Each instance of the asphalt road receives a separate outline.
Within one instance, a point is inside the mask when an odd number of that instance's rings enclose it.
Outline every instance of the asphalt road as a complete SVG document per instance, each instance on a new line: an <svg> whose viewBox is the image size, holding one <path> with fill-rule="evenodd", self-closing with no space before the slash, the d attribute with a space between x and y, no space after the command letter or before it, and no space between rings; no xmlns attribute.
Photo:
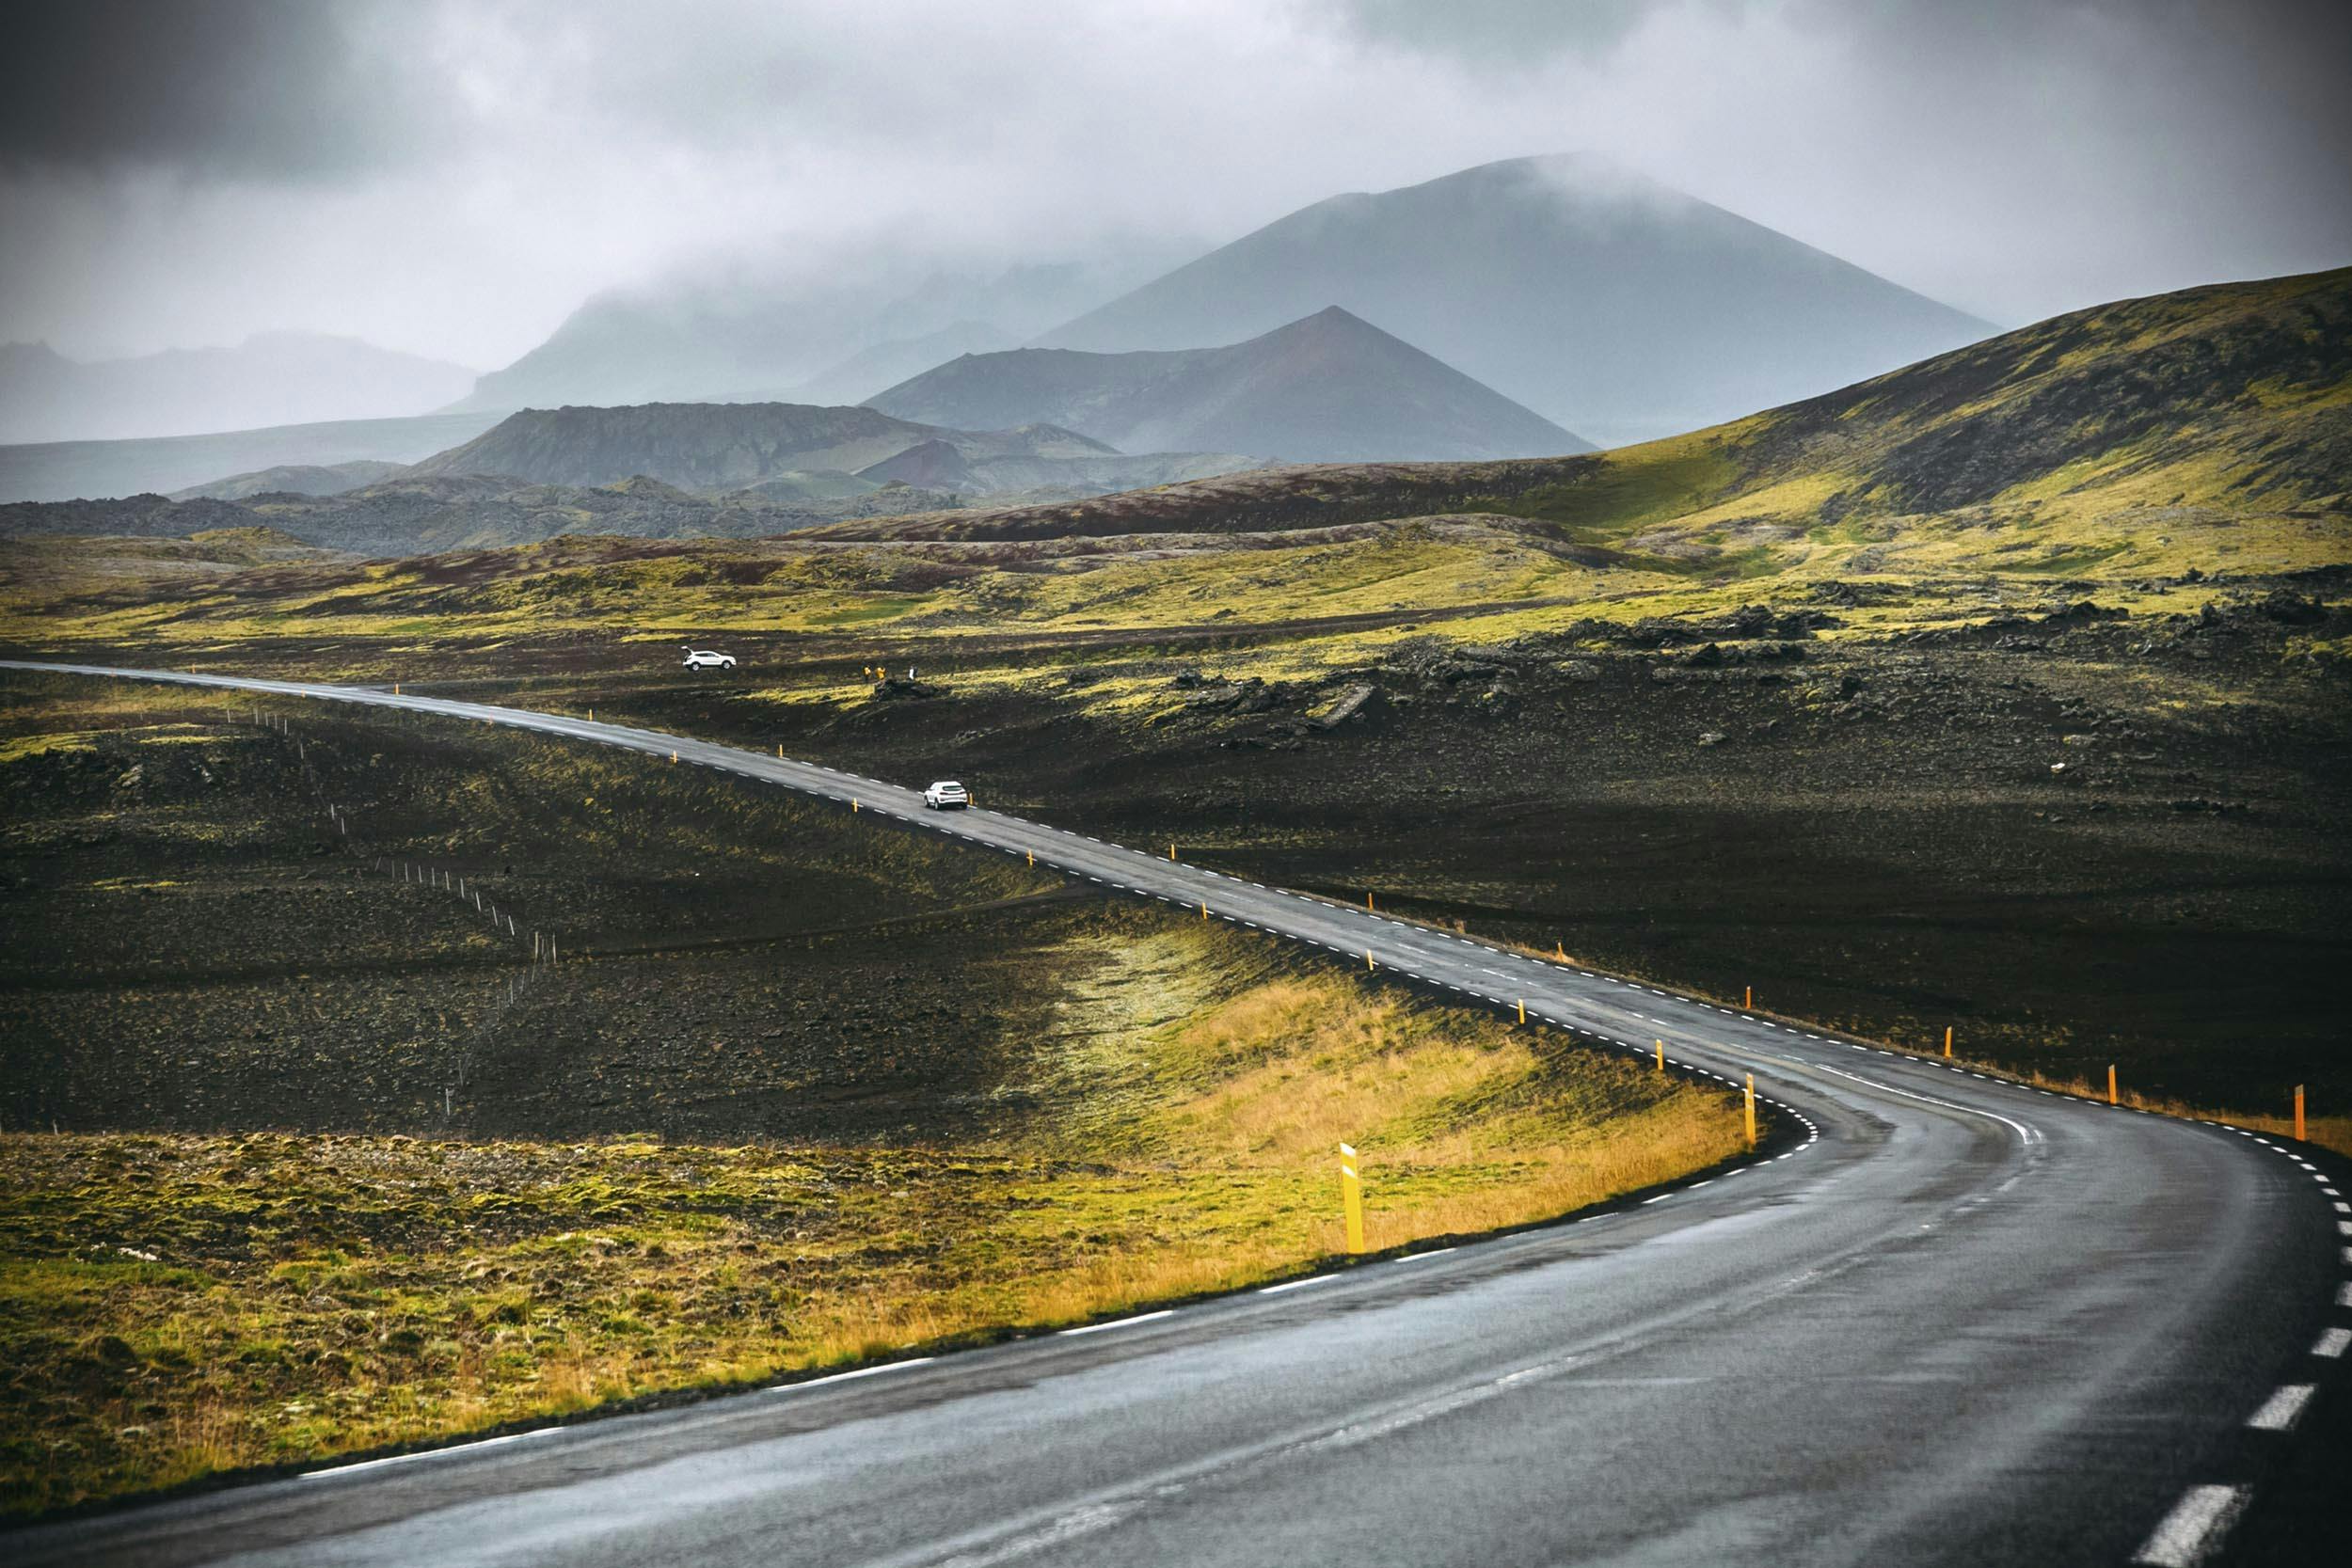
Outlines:
<svg viewBox="0 0 2352 1568"><path fill-rule="evenodd" d="M2327 1163L2277 1140L2040 1092L1129 850L985 810L935 816L912 789L704 742L559 716L357 689L50 665L10 666L233 687L484 720L652 752L837 800L1331 951L1601 1039L1646 1051L1662 1038L1678 1070L1756 1078L1772 1127L1756 1161L1576 1222L949 1357L340 1468L20 1533L4 1543L14 1562L318 1564L1293 1564L2189 1562L2212 1553L2286 1457L2311 1407L2340 1400L2352 1299L2352 1214Z"/></svg>

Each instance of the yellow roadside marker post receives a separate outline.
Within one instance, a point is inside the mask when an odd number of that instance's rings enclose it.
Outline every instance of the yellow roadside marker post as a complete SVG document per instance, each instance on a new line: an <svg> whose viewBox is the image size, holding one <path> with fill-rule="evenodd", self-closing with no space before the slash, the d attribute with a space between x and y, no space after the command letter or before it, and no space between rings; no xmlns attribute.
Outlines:
<svg viewBox="0 0 2352 1568"><path fill-rule="evenodd" d="M1035 860L1033 851L1025 851L1026 863L1030 867L1034 867Z"/></svg>
<svg viewBox="0 0 2352 1568"><path fill-rule="evenodd" d="M1171 863L1177 862L1177 848L1175 843L1171 841L1168 847L1168 858Z"/></svg>
<svg viewBox="0 0 2352 1568"><path fill-rule="evenodd" d="M2111 1106L2119 1104L2117 1071L2116 1065L2110 1064L2107 1074L2107 1094L2108 1101Z"/></svg>
<svg viewBox="0 0 2352 1568"><path fill-rule="evenodd" d="M1952 1026L1947 1025L1945 1036L1943 1055L1948 1059L1953 1055L1954 1031Z"/></svg>
<svg viewBox="0 0 2352 1568"><path fill-rule="evenodd" d="M1368 891L1366 895L1366 908L1368 912L1376 912L1373 892Z"/></svg>
<svg viewBox="0 0 2352 1568"><path fill-rule="evenodd" d="M1656 1070L1661 1073L1666 1069L1666 1062L1662 1038L1655 1040L1656 1053Z"/></svg>
<svg viewBox="0 0 2352 1568"><path fill-rule="evenodd" d="M776 752L778 760L784 760L784 752L781 743L777 743Z"/></svg>
<svg viewBox="0 0 2352 1568"><path fill-rule="evenodd" d="M1523 1025L1526 1022L1526 1006L1523 998L1517 1001L1518 1022Z"/></svg>
<svg viewBox="0 0 2352 1568"><path fill-rule="evenodd" d="M1555 955L1557 961L1566 962L1566 958L1564 942L1555 942Z"/></svg>
<svg viewBox="0 0 2352 1568"><path fill-rule="evenodd" d="M858 799L853 797L852 801L853 815L860 811L861 807Z"/></svg>
<svg viewBox="0 0 2352 1568"><path fill-rule="evenodd" d="M677 764L679 759L678 752L674 750L671 760L674 765Z"/></svg>
<svg viewBox="0 0 2352 1568"><path fill-rule="evenodd" d="M1343 1142L1338 1146L1347 1252L1352 1255L1360 1255L1365 1249L1361 1184L1357 1149Z"/></svg>
<svg viewBox="0 0 2352 1568"><path fill-rule="evenodd" d="M1743 1008L1753 1009L1753 989L1750 985L1744 989Z"/></svg>
<svg viewBox="0 0 2352 1568"><path fill-rule="evenodd" d="M1372 951L1368 948L1365 954L1368 973L1375 972L1376 968Z"/></svg>
<svg viewBox="0 0 2352 1568"><path fill-rule="evenodd" d="M1209 913L1204 900L1200 905L1201 920L1205 922L1209 917Z"/></svg>
<svg viewBox="0 0 2352 1568"><path fill-rule="evenodd" d="M1757 1139L1756 1110L1756 1099L1753 1074L1749 1073L1745 1075L1744 1108L1746 1146L1752 1150L1756 1147Z"/></svg>
<svg viewBox="0 0 2352 1568"><path fill-rule="evenodd" d="M2306 1140L2305 1096L2305 1086L2298 1084L2294 1092L2294 1107L2295 1137L2298 1142Z"/></svg>

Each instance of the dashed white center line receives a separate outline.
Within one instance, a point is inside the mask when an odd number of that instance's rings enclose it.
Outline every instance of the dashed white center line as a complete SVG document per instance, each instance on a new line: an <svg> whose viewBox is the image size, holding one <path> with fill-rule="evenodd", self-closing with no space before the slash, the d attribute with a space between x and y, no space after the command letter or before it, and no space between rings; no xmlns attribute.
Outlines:
<svg viewBox="0 0 2352 1568"><path fill-rule="evenodd" d="M2348 1347L2352 1347L2352 1330L2338 1327L2325 1330L2313 1346L2311 1354L2319 1357L2332 1359L2341 1358Z"/></svg>
<svg viewBox="0 0 2352 1568"><path fill-rule="evenodd" d="M2132 1561L2158 1568L2191 1568L2210 1555L2249 1500L2249 1489L2240 1486L2202 1485L2192 1487L2155 1528Z"/></svg>
<svg viewBox="0 0 2352 1568"><path fill-rule="evenodd" d="M2294 1384L2280 1386L2248 1420L2247 1425L2254 1430L2283 1433L2291 1431L2300 1418L2315 1391L2315 1384Z"/></svg>

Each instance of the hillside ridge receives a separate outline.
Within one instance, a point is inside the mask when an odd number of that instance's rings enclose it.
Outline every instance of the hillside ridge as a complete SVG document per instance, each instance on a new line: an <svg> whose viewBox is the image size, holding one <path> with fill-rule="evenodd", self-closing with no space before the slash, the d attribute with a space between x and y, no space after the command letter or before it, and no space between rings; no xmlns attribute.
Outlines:
<svg viewBox="0 0 2352 1568"><path fill-rule="evenodd" d="M1104 353L1035 347L961 356L867 399L867 406L934 424L965 426L1036 419L1084 430L1123 450L1248 450L1282 461L1478 459L1591 451L1591 444L1336 304L1245 341L1208 348Z"/></svg>

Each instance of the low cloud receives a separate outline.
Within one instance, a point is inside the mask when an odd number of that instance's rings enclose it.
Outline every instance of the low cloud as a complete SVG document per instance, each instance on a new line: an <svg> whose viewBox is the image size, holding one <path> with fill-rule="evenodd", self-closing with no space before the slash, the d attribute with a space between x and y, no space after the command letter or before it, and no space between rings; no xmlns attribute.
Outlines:
<svg viewBox="0 0 2352 1568"><path fill-rule="evenodd" d="M891 254L904 265L1000 265L1226 240L1326 195L1405 184L1497 157L1588 149L1988 318L2012 323L2113 295L2352 261L2352 120L2329 69L2352 52L2352 7L2207 0L1997 0L1972 6L1806 0L1640 0L1573 8L1524 0L1209 0L974 7L926 0L685 0L657 8L608 1L103 4L13 8L0 95L0 338L45 338L83 354L235 340L260 327L318 327L471 364L499 365L531 347L585 297L673 276L807 274Z"/></svg>

